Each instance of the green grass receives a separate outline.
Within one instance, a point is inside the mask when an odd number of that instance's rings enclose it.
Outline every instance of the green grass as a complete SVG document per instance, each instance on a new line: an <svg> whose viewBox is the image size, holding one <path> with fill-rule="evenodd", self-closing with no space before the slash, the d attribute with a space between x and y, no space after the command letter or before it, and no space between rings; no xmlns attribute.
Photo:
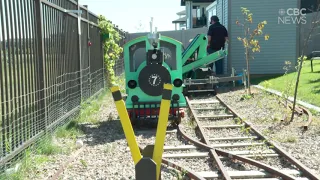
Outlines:
<svg viewBox="0 0 320 180"><path fill-rule="evenodd" d="M122 94L122 95L126 93L125 88L125 74L123 73L122 75L115 77L115 80L116 84L114 85L119 86L120 90L120 91Z"/></svg>
<svg viewBox="0 0 320 180"><path fill-rule="evenodd" d="M58 128L55 134L56 137L59 138L67 138L75 140L77 136L82 135L83 133L80 128L79 123L76 121L74 120L63 126Z"/></svg>
<svg viewBox="0 0 320 180"><path fill-rule="evenodd" d="M51 161L50 155L54 155L62 152L60 148L52 141L52 137L48 136L44 136L36 145L30 147L26 150L24 155L20 160L18 163L20 165L18 169L18 171L11 173L10 174L4 173L0 175L0 179L16 180L20 180L27 179L30 174L36 175L36 174L40 172L38 171L41 166L45 163Z"/></svg>
<svg viewBox="0 0 320 180"><path fill-rule="evenodd" d="M85 102L81 104L81 110L79 116L67 124L63 126L58 128L55 134L56 137L61 138L67 138L75 140L76 138L84 133L81 128L81 124L84 123L98 124L99 123L99 119L97 115L101 108L103 103L108 97L106 94L110 94L106 90L100 94L97 98L89 102Z"/></svg>
<svg viewBox="0 0 320 180"><path fill-rule="evenodd" d="M318 60L314 60L313 63L313 72L311 72L310 61L308 61L304 62L300 77L300 80L298 88L297 99L300 100L304 101L317 106L320 106L320 61ZM297 75L297 72L293 72L286 75L287 76L282 76L265 80L259 83L259 85L276 90L282 92L286 91L287 87L291 81L293 83L291 88L288 88L288 95L292 97L293 97L294 93L294 88Z"/></svg>
<svg viewBox="0 0 320 180"><path fill-rule="evenodd" d="M0 174L0 179L17 180L29 179L31 176L35 176L39 174L39 170L44 163L55 163L54 156L52 155L61 154L70 154L75 148L75 142L79 136L83 135L85 132L82 131L82 123L99 124L99 112L105 103L106 102L110 102L110 98L111 96L109 90L104 90L98 97L90 99L86 102L82 103L81 108L80 114L75 118L65 125L60 127L51 135L45 138L41 139L39 143L27 149L25 154L23 158L18 161L21 165L18 171L10 175L6 174ZM63 146L58 142L63 139L64 144ZM85 162L81 163L85 166Z"/></svg>

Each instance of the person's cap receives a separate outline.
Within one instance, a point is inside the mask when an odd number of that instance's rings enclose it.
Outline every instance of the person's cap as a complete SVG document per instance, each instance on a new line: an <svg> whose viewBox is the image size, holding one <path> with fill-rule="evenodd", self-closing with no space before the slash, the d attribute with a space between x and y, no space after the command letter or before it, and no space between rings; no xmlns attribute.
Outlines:
<svg viewBox="0 0 320 180"><path fill-rule="evenodd" d="M219 18L216 16L211 16L211 21L214 20L212 21L219 22Z"/></svg>

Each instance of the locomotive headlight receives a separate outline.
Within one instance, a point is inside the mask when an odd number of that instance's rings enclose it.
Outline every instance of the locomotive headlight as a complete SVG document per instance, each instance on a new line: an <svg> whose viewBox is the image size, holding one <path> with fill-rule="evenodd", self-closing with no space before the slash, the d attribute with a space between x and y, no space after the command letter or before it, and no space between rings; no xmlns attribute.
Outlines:
<svg viewBox="0 0 320 180"><path fill-rule="evenodd" d="M184 82L180 79L176 79L173 81L173 85L176 87L181 87L183 83Z"/></svg>
<svg viewBox="0 0 320 180"><path fill-rule="evenodd" d="M157 59L157 54L152 54L152 59L155 60Z"/></svg>
<svg viewBox="0 0 320 180"><path fill-rule="evenodd" d="M137 82L135 80L132 80L128 81L128 87L132 89L133 89L137 86Z"/></svg>
<svg viewBox="0 0 320 180"><path fill-rule="evenodd" d="M177 94L174 94L172 97L172 99L178 101L180 98L181 97Z"/></svg>

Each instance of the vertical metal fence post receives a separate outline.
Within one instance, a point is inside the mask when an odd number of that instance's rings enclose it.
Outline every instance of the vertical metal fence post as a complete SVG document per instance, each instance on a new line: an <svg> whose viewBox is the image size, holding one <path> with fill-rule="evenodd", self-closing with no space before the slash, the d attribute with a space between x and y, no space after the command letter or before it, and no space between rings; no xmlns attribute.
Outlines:
<svg viewBox="0 0 320 180"><path fill-rule="evenodd" d="M47 112L46 107L47 109L46 102L46 98L45 100L46 95L45 88L45 73L47 72L44 72L45 68L45 62L44 57L45 59L44 42L45 44L44 39L43 20L43 16L42 1L40 0L34 0L35 4L35 9L36 29L37 50L38 60L37 66L38 74L37 72L38 79L38 89L37 100L39 104L37 111L41 114L37 117L41 120L44 120L39 123L44 123L45 125L44 129L46 133L47 131Z"/></svg>
<svg viewBox="0 0 320 180"><path fill-rule="evenodd" d="M107 81L106 74L106 70L104 56L104 43L102 39L103 39L102 37L100 38L101 46L101 54L102 62L103 74L103 78L102 76L103 80L103 89L107 88L106 87L106 79ZM102 31L100 28L100 32ZM99 35L101 36L101 34Z"/></svg>
<svg viewBox="0 0 320 180"><path fill-rule="evenodd" d="M81 10L80 6L79 1L77 1L78 17L78 42L79 48L78 46L79 50L79 64L80 80L80 103L82 103L83 91L83 86L82 88L83 83L82 82L83 78L82 69L82 59L81 55L82 55L81 41L82 37L81 26L81 15L80 10Z"/></svg>
<svg viewBox="0 0 320 180"><path fill-rule="evenodd" d="M88 64L89 68L88 66L89 70L88 80L89 92L90 96L92 95L91 90L92 89L91 84L92 84L91 81L92 81L91 78L91 66L90 51L91 47L89 45L87 49L88 51ZM87 40L89 43L90 39L90 25L87 21L87 25L88 33L87 31L88 36L88 40ZM88 5L85 5L85 6L87 9L87 20L90 21L90 15L88 7Z"/></svg>

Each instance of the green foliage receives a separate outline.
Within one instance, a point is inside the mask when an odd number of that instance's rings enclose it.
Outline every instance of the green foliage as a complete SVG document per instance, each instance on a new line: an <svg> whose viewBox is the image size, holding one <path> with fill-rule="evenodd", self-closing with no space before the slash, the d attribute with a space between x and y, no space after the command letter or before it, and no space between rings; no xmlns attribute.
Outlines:
<svg viewBox="0 0 320 180"><path fill-rule="evenodd" d="M86 161L82 159L80 159L80 163L85 167L87 167L88 166Z"/></svg>
<svg viewBox="0 0 320 180"><path fill-rule="evenodd" d="M53 143L52 137L47 137L45 141L41 142L37 148L37 153L43 155L53 155L59 153L61 150L58 146Z"/></svg>
<svg viewBox="0 0 320 180"><path fill-rule="evenodd" d="M248 100L254 97L253 94L249 95L249 94L245 94L241 96L240 100L243 101L244 100Z"/></svg>
<svg viewBox="0 0 320 180"><path fill-rule="evenodd" d="M314 69L314 73L312 73L310 69L310 61L305 61L304 60L303 65L301 72L301 76L299 86L298 85L299 90L297 95L299 100L307 102L316 106L320 106L320 86L319 73L315 73L320 71L320 61L314 61L313 64ZM289 93L285 96L289 96L293 97L294 95L294 90L297 74L296 70L295 72L288 73L284 76L281 76L268 80L268 84L267 81L265 81L258 84L261 85L261 86L283 92L287 91ZM292 79L292 85L290 86L291 81ZM289 84L290 87L286 86ZM291 68L294 69L294 67Z"/></svg>
<svg viewBox="0 0 320 180"><path fill-rule="evenodd" d="M60 153L61 149L53 142L52 137L48 136L44 136L36 145L33 145L26 149L25 152L21 158L19 162L12 167L10 167L9 173L7 172L0 174L0 179L17 180L32 179L31 177L37 176L40 173L41 167L43 164L48 162L53 159L51 159L50 155L54 155Z"/></svg>
<svg viewBox="0 0 320 180"><path fill-rule="evenodd" d="M80 126L76 120L74 120L63 126L58 128L55 134L56 137L59 138L68 138L74 140L76 140L77 136L78 136L84 133L80 130Z"/></svg>
<svg viewBox="0 0 320 180"><path fill-rule="evenodd" d="M297 99L298 89L300 78L302 67L303 62L308 58L305 56L309 42L315 30L319 29L320 25L320 20L319 22L320 16L319 18L320 4L320 0L318 0L317 3L317 8L315 12L311 13L312 15L311 25L309 28L309 32L307 36L301 38L304 38L304 43L302 47L301 55L298 59L298 66L297 71L298 69L296 80L294 94L294 98L291 116L290 122L292 122L294 118L296 102Z"/></svg>
<svg viewBox="0 0 320 180"><path fill-rule="evenodd" d="M259 23L258 23L257 27L256 27L252 29L250 26L253 22L253 17L252 19L253 14L247 8L241 7L241 10L244 17L244 20L242 24L238 19L236 22L237 25L243 27L244 32L244 36L242 37L238 37L237 39L242 42L245 50L245 57L247 65L248 79L248 94L251 94L250 83L250 72L249 59L254 59L253 53L260 52L260 47L261 49L259 42L255 37L263 35L263 30L265 26L267 23L267 21L263 21ZM265 40L269 40L269 35L265 33Z"/></svg>
<svg viewBox="0 0 320 180"><path fill-rule="evenodd" d="M282 94L283 102L284 100L286 107L289 100L288 99L290 95L292 92L293 82L294 82L292 77L288 76L288 71L290 71L291 67L291 62L289 61L285 61L285 65L283 69L285 70L284 76L283 74L285 81L284 79L285 85L284 83L285 87L283 91L282 90Z"/></svg>
<svg viewBox="0 0 320 180"><path fill-rule="evenodd" d="M99 17L99 25L103 39L104 59L105 64L107 72L107 80L108 86L110 86L115 83L115 74L113 68L117 59L118 59L123 51L122 47L119 46L118 42L119 42L121 38L119 32L117 32L112 23L103 16L101 14Z"/></svg>

